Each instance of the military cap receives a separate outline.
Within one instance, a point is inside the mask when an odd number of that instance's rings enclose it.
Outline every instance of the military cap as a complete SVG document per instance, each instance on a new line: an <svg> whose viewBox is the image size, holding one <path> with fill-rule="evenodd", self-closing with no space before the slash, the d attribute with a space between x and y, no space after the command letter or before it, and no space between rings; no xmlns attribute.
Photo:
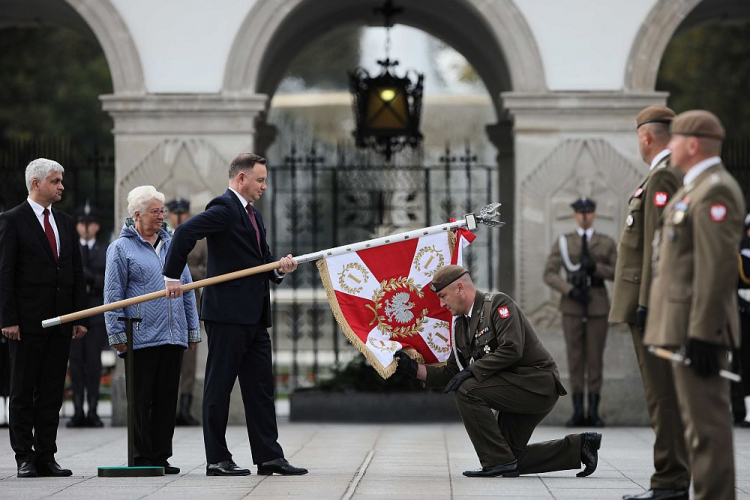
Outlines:
<svg viewBox="0 0 750 500"><path fill-rule="evenodd" d="M89 224L90 223L100 223L100 216L98 210L94 207L87 203L86 205L76 210L75 215L76 222L81 223Z"/></svg>
<svg viewBox="0 0 750 500"><path fill-rule="evenodd" d="M181 198L177 198L172 200L166 204L167 207L170 212L175 214L188 213L190 209L190 203L186 200Z"/></svg>
<svg viewBox="0 0 750 500"><path fill-rule="evenodd" d="M636 121L637 129L648 123L659 123L669 125L676 116L675 112L671 109L662 105L652 105L642 110L637 116Z"/></svg>
<svg viewBox="0 0 750 500"><path fill-rule="evenodd" d="M672 134L684 135L719 140L725 139L725 130L718 117L709 111L701 110L690 110L682 113L676 116L672 123L671 128Z"/></svg>
<svg viewBox="0 0 750 500"><path fill-rule="evenodd" d="M570 205L576 213L588 213L596 211L596 203L592 200L584 196L580 198Z"/></svg>
<svg viewBox="0 0 750 500"><path fill-rule="evenodd" d="M430 288L433 292L438 292L454 282L464 275L468 274L468 270L463 267L455 265L450 265L439 268L436 272L431 283Z"/></svg>

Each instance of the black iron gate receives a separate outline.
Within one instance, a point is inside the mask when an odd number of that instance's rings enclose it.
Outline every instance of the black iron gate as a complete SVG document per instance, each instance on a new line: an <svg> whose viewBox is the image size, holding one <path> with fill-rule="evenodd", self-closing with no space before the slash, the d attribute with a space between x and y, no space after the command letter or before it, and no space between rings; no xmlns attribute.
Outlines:
<svg viewBox="0 0 750 500"><path fill-rule="evenodd" d="M17 205L27 198L28 194L25 182L25 168L31 160L42 157L57 161L65 168L64 179L65 192L61 201L54 206L72 215L77 208L85 204L87 200L102 212L101 235L109 235L112 229L114 201L114 161L111 154L104 154L97 145L77 145L66 139L32 139L30 140L0 141L0 213Z"/></svg>
<svg viewBox="0 0 750 500"><path fill-rule="evenodd" d="M320 154L313 146L303 154L293 147L283 164L271 166L269 191L264 198L264 210L270 214L268 227L270 244L277 256L289 253L299 255L364 240L442 223L472 212L496 200L496 169L486 165L479 165L469 146L455 155L448 147L437 165L380 163L372 156L342 149L328 155ZM355 353L338 328L328 305L317 269L313 264L304 264L273 291L273 339L277 392L290 392L296 387L314 384L328 367L348 361ZM480 289L494 289L494 274L497 264L497 234L484 228L465 254L465 265L471 269Z"/></svg>

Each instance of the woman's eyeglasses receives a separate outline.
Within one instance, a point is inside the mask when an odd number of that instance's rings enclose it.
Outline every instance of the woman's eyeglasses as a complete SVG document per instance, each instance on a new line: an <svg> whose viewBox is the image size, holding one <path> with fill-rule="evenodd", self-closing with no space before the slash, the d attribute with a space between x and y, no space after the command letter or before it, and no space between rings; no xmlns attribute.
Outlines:
<svg viewBox="0 0 750 500"><path fill-rule="evenodd" d="M162 208L164 209L155 209L148 212L152 215L152 216L157 217L161 214L161 215L165 216L169 213L167 208Z"/></svg>

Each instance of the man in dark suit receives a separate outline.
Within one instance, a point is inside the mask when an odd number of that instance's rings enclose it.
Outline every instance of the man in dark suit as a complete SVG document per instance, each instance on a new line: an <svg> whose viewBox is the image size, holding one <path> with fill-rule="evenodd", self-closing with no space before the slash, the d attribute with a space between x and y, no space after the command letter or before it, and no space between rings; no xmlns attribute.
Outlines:
<svg viewBox="0 0 750 500"><path fill-rule="evenodd" d="M202 296L201 318L206 326L209 349L205 375L203 405L203 425L207 462L207 476L238 476L251 474L249 469L241 468L234 463L225 438L231 391L235 381L239 379L253 459L260 475L298 475L307 473L306 469L294 467L286 460L279 444L274 402L274 385L271 356L271 343L267 328L271 326L269 281L279 284L284 274L295 271L297 264L290 255L280 259L280 270L256 275L207 287ZM178 278L187 261L187 257L199 239L206 238L208 247L207 278L272 262L262 218L252 204L258 201L266 190L267 171L265 159L247 152L234 159L229 168L229 189L208 204L205 211L182 223L176 231L164 267L167 297L175 297L181 294Z"/></svg>
<svg viewBox="0 0 750 500"><path fill-rule="evenodd" d="M511 477L526 474L583 468L576 476L584 477L593 473L597 466L602 434L591 432L569 435L562 439L528 445L529 440L535 428L554 407L560 395L566 395L554 360L539 340L522 311L509 296L502 293L484 293L477 290L467 270L459 265L441 267L435 274L430 289L436 293L441 305L456 316L452 352L445 366L426 366L417 362L401 351L395 353L398 360L397 370L423 381L426 387L445 387L444 393L455 392L455 399L465 427L479 458L482 468L463 472L466 477Z"/></svg>
<svg viewBox="0 0 750 500"><path fill-rule="evenodd" d="M72 342L70 356L70 369L72 394L74 406L74 416L66 423L67 428L88 427L100 428L104 426L97 413L102 366L101 359L102 348L108 345L103 313L90 318L90 330L84 338ZM100 228L98 211L88 203L76 212L76 228L79 238L79 246L82 258L86 290L86 309L102 305L105 274L107 243L96 239ZM84 415L84 399L88 405L88 413Z"/></svg>
<svg viewBox="0 0 750 500"><path fill-rule="evenodd" d="M18 477L57 476L70 476L72 472L61 467L55 460L57 431L71 340L82 338L87 332L86 321L43 329L42 320L83 309L85 304L85 287L80 250L74 220L69 216L50 207L60 200L64 189L62 181L64 169L57 162L39 158L27 166L25 175L29 196L25 202L0 215L0 237L3 247L0 257L0 325L4 336L9 339L11 367L10 410L10 439L18 467Z"/></svg>

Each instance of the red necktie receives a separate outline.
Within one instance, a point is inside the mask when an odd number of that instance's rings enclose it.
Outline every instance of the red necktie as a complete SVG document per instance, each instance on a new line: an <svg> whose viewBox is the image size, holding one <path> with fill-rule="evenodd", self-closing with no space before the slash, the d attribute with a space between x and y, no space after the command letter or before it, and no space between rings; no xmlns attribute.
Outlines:
<svg viewBox="0 0 750 500"><path fill-rule="evenodd" d="M259 251L261 247L260 244L260 236L259 227L252 206L248 203L246 206L246 210L249 218L254 229L256 233L257 243L257 247Z"/></svg>
<svg viewBox="0 0 750 500"><path fill-rule="evenodd" d="M59 260L58 259L58 254L56 240L54 232L49 220L49 211L46 207L43 211L44 217L44 227L45 233L51 248L55 261Z"/></svg>

